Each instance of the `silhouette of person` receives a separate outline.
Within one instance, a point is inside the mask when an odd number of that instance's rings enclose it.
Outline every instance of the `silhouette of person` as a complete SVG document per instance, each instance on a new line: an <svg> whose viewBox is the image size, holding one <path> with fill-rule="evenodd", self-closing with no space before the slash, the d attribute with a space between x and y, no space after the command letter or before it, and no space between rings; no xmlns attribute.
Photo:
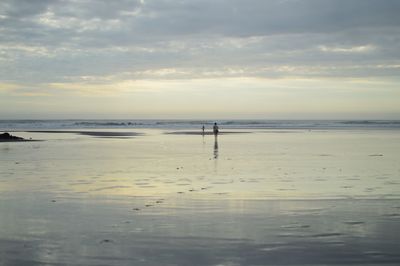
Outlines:
<svg viewBox="0 0 400 266"><path fill-rule="evenodd" d="M202 133L204 136L205 130L205 126L203 124L202 129Z"/></svg>
<svg viewBox="0 0 400 266"><path fill-rule="evenodd" d="M214 135L217 136L219 132L219 128L217 124L218 123L214 123L213 130Z"/></svg>

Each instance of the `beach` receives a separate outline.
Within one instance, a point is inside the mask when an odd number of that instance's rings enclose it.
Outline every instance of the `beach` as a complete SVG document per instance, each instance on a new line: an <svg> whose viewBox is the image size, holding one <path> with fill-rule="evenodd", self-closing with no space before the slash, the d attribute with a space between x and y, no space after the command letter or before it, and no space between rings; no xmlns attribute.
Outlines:
<svg viewBox="0 0 400 266"><path fill-rule="evenodd" d="M343 266L400 266L400 0L257 0L253 1L151 0L62 0L56 1L0 0L0 266Z"/></svg>
<svg viewBox="0 0 400 266"><path fill-rule="evenodd" d="M398 265L400 261L398 249L400 224L400 132L398 128L301 128L298 124L291 128L283 127L225 126L218 137L200 132L200 127L188 126L123 126L119 123L111 126L71 128L21 128L14 131L13 135L41 141L31 142L0 143L0 264L5 265L366 265Z"/></svg>

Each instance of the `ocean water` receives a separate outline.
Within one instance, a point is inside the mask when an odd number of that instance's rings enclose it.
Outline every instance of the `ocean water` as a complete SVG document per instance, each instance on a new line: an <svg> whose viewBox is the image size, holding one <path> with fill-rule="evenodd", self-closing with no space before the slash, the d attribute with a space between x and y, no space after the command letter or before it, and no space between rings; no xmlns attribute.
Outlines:
<svg viewBox="0 0 400 266"><path fill-rule="evenodd" d="M231 129L233 128L252 129L400 129L400 120L219 120L215 121L207 120L117 120L99 120L0 120L0 130L5 131L9 131L35 129L100 129L115 128L123 129L146 128L173 129L191 129L200 128L204 125L210 127L216 121L222 128Z"/></svg>

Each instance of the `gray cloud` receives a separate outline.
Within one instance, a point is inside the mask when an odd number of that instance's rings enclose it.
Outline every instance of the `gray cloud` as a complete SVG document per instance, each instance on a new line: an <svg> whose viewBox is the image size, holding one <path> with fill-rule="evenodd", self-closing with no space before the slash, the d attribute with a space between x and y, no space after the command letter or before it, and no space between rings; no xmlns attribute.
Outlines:
<svg viewBox="0 0 400 266"><path fill-rule="evenodd" d="M166 71L162 78L185 78L230 76L234 75L271 77L288 76L333 76L337 77L384 76L400 75L400 1L390 0L322 0L230 1L226 0L174 1L127 0L115 1L98 0L52 1L19 0L0 2L0 80L30 84L67 81L84 76L96 76L115 75L124 78L160 78L160 70L174 68L180 71Z"/></svg>

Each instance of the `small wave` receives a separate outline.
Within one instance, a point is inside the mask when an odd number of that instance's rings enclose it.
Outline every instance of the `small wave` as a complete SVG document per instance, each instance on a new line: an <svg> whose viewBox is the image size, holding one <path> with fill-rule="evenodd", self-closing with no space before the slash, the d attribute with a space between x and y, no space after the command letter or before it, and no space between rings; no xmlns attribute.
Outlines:
<svg viewBox="0 0 400 266"><path fill-rule="evenodd" d="M75 122L74 125L81 126L125 126L128 124L124 122L118 123L120 122Z"/></svg>
<svg viewBox="0 0 400 266"><path fill-rule="evenodd" d="M390 121L392 120L351 120L347 121L341 121L340 123L348 125L384 125L393 126L397 125L400 126L400 121L396 120Z"/></svg>
<svg viewBox="0 0 400 266"><path fill-rule="evenodd" d="M221 125L262 125L269 124L268 122L264 121L249 121L233 120L231 121L225 121L221 122Z"/></svg>

